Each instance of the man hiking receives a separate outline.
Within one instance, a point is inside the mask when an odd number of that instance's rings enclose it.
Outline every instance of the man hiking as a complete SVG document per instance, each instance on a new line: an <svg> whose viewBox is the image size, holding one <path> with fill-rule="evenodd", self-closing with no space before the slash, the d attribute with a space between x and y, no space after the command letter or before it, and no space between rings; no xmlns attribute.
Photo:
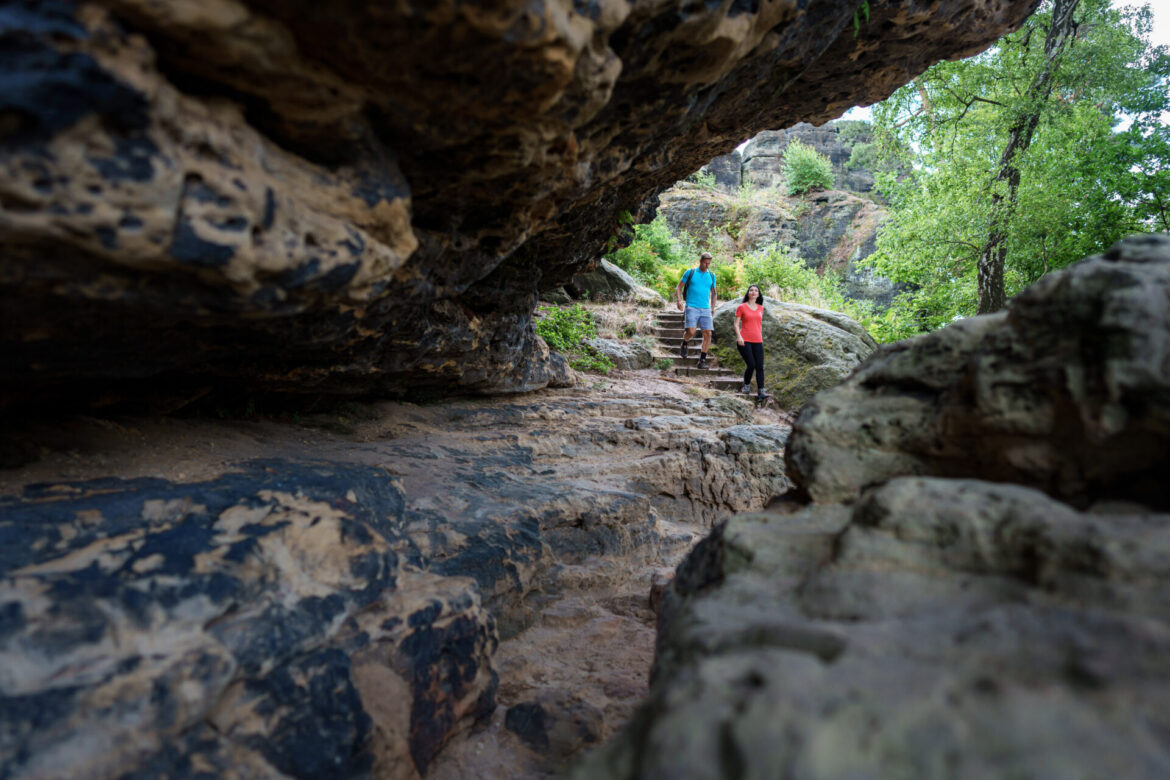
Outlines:
<svg viewBox="0 0 1170 780"><path fill-rule="evenodd" d="M698 268L688 269L683 275L675 291L676 302L679 310L684 312L685 333L681 345L680 355L685 359L688 354L688 342L694 335L697 326L702 332L703 336L701 352L697 367L705 370L708 366L707 361L713 325L712 314L716 307L716 278L714 273L708 270L712 260L712 255L706 252L701 255Z"/></svg>

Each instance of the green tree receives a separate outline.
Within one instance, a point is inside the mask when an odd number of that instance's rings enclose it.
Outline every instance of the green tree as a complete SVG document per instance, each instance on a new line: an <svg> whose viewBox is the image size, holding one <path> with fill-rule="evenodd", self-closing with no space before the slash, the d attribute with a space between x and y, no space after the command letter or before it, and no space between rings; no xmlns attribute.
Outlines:
<svg viewBox="0 0 1170 780"><path fill-rule="evenodd" d="M1006 298L1045 273L1101 249L1129 232L1166 226L1160 215L1170 212L1166 166L1167 136L1157 117L1170 106L1166 92L1170 61L1165 50L1149 44L1149 9L1123 11L1111 8L1107 0L1050 0L1023 27L982 54L964 61L940 63L875 107L875 124L882 153L912 172L909 176L878 174L879 185L893 209L883 229L874 261L883 275L918 286L913 305L915 328L928 329L979 311L996 310Z"/></svg>
<svg viewBox="0 0 1170 780"><path fill-rule="evenodd" d="M813 188L829 189L835 185L831 162L812 147L794 139L784 150L782 169L789 195L799 195Z"/></svg>

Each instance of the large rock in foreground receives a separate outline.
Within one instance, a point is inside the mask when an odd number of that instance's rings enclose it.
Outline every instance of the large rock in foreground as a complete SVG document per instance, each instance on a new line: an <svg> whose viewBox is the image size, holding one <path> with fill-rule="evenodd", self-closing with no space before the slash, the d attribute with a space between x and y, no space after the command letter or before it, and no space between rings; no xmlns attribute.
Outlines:
<svg viewBox="0 0 1170 780"><path fill-rule="evenodd" d="M698 546L681 567L661 610L652 695L622 735L578 772L581 778L904 777L1164 777L1170 768L1170 537L1167 484L1170 464L1170 236L1138 236L1076 266L1054 273L1015 298L1006 313L967 320L926 336L882 349L841 386L821 393L801 411L786 451L789 470L800 488L765 512L735 516Z"/></svg>
<svg viewBox="0 0 1170 780"><path fill-rule="evenodd" d="M1082 514L1031 489L975 481L903 478L867 492L852 510L839 505L737 516L702 543L680 569L660 620L655 677L651 696L619 740L593 757L576 778L808 778L1164 777L1170 770L1170 563L1170 517L1129 506Z"/></svg>
<svg viewBox="0 0 1170 780"><path fill-rule="evenodd" d="M854 30L857 0L631 4L622 0L467 3L305 2L301 0L110 0L101 3L30 0L6 5L0 30L0 67L7 76L0 105L0 404L104 403L137 392L198 393L214 387L318 393L513 392L545 386L554 374L530 324L538 290L555 290L599 255L622 223L650 215L653 195L760 129L833 119L854 104L878 101L940 58L972 55L1020 24L1038 0L946 0L868 3L869 22Z"/></svg>
<svg viewBox="0 0 1170 780"><path fill-rule="evenodd" d="M815 398L798 418L787 458L792 476L817 501L851 500L866 486L903 474L973 477L1029 485L1081 506L1099 498L1132 498L1163 509L1170 508L1170 318L1170 236L1148 235L1129 238L1103 254L1044 277L1012 300L1006 313L968 319L927 335L885 347L844 384Z"/></svg>
<svg viewBox="0 0 1170 780"><path fill-rule="evenodd" d="M821 390L837 385L875 351L877 345L862 326L844 314L792 303L766 301L762 328L766 385L781 407L794 410L800 407ZM732 301L719 306L714 316L715 336L719 343L733 349L736 342L734 330L734 313L741 301Z"/></svg>

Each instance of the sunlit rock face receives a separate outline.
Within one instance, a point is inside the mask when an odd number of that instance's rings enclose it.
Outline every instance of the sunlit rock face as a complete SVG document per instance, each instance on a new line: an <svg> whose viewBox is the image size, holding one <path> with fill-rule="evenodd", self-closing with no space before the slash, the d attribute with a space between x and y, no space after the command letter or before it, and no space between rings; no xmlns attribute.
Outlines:
<svg viewBox="0 0 1170 780"><path fill-rule="evenodd" d="M0 10L0 67L7 77L0 95L0 345L3 403L60 398L94 401L128 392L221 385L325 393L518 391L566 381L565 373L535 337L529 318L538 289L555 289L596 256L625 212L645 218L658 191L759 130L832 119L853 104L877 101L938 59L971 54L1017 26L1036 1L966 0L869 4L870 18L854 28L855 1L722 3L528 2L406 4L288 0L111 0L95 3L25 0Z"/></svg>

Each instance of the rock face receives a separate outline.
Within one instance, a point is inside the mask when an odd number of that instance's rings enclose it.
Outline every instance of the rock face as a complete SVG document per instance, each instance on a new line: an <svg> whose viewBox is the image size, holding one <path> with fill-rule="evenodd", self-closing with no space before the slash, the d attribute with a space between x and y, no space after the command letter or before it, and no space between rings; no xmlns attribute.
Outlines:
<svg viewBox="0 0 1170 780"><path fill-rule="evenodd" d="M616 368L624 370L635 370L647 368L653 363L653 357L651 351L643 344L636 342L624 342L612 339L594 338L586 341L587 344L612 360Z"/></svg>
<svg viewBox="0 0 1170 780"><path fill-rule="evenodd" d="M828 123L820 127L802 122L783 130L762 132L752 138L741 151L743 184L755 186L784 188L783 155L789 144L798 140L829 159L832 164L836 187L858 193L869 193L874 187L874 175L859 158L864 161L863 154L855 154L855 148L871 145L872 133L867 122L843 121Z"/></svg>
<svg viewBox="0 0 1170 780"><path fill-rule="evenodd" d="M1028 488L966 480L900 478L866 492L854 508L815 505L792 514L770 513L737 516L715 532L681 568L662 615L653 692L620 741L594 757L576 778L886 777L1093 776L1160 777L1170 770L1170 741L1166 737L1170 671L1170 515L1131 511L1083 514Z"/></svg>
<svg viewBox="0 0 1170 780"><path fill-rule="evenodd" d="M820 393L801 413L788 446L787 464L809 504L794 492L764 512L733 517L694 549L663 598L651 695L624 733L577 771L578 778L1108 776L1159 777L1170 771L1170 721L1163 703L1170 692L1170 514L1166 514L1170 417L1170 237L1144 236L1122 242L1105 254L1046 277L1013 300L1008 312L959 322L942 331L882 349L840 387Z"/></svg>
<svg viewBox="0 0 1170 780"><path fill-rule="evenodd" d="M853 104L876 102L936 60L975 53L1019 24L1037 0L869 3L870 21L854 33L854 0L817 3L635 4L615 1L420 5L359 2L326 5L289 0L68 3L28 0L5 11L0 58L12 81L0 98L0 311L0 403L101 402L136 392L225 386L317 393L508 392L544 386L551 374L529 319L539 290L557 289L598 255L626 212L641 219L658 190L734 147L746 131L831 119Z"/></svg>
<svg viewBox="0 0 1170 780"><path fill-rule="evenodd" d="M87 461L77 449L87 437L71 431L68 456L0 473L0 750L5 778L183 776L194 766L220 776L316 778L330 776L416 777L440 761L440 750L475 720L494 721L497 704L533 716L516 728L524 740L547 741L550 761L606 736L644 691L642 676L553 674L541 657L560 631L627 649L634 643L644 605L652 569L674 563L698 530L731 512L758 508L788 487L781 451L787 428L752 423L750 408L730 397L700 401L572 391L523 404L475 403L422 407L393 404L359 408L350 418L323 416L297 424L212 425L197 421L107 423L103 446ZM542 665L560 687L547 691L521 675ZM512 648L528 631L537 637Z"/></svg>
<svg viewBox="0 0 1170 780"><path fill-rule="evenodd" d="M788 456L793 476L818 501L852 500L862 488L900 474L968 476L1033 486L1080 507L1108 497L1133 499L1170 510L1170 457L1170 237L1153 235L1126 240L1104 254L1045 277L1014 298L1005 313L966 320L936 332L884 348L841 387L821 395L800 413Z"/></svg>
<svg viewBox="0 0 1170 780"><path fill-rule="evenodd" d="M602 259L595 270L577 275L565 285L566 291L575 298L583 298L597 302L631 302L651 306L662 306L667 302L655 291L640 284L622 269L606 260Z"/></svg>
<svg viewBox="0 0 1170 780"><path fill-rule="evenodd" d="M867 199L842 191L823 191L800 197L790 197L758 190L747 195L730 195L682 181L660 195L658 212L675 233L685 232L720 242L728 255L761 251L772 245L782 248L789 256L800 258L809 268L841 273L844 295L852 299L872 302L877 308L886 308L903 288L880 276L871 268L859 267L858 263L874 252L878 230L887 213L885 208Z"/></svg>
<svg viewBox="0 0 1170 780"><path fill-rule="evenodd" d="M862 326L843 314L790 303L766 301L762 323L766 387L783 409L798 409L820 391L838 384L877 349L877 345ZM719 343L734 348L736 341L734 331L734 313L740 302L732 301L719 306L714 316L715 336Z"/></svg>

